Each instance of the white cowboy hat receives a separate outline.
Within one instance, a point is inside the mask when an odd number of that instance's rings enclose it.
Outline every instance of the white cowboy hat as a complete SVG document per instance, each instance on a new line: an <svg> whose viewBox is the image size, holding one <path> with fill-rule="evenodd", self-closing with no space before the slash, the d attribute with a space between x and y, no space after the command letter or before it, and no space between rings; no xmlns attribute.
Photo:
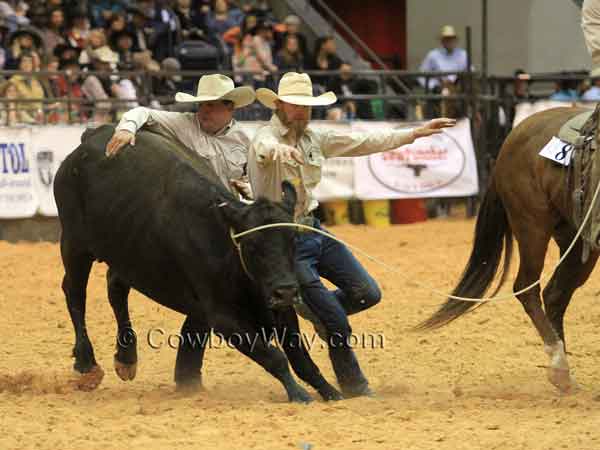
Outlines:
<svg viewBox="0 0 600 450"><path fill-rule="evenodd" d="M270 89L262 88L258 89L256 93L256 97L262 104L271 109L276 109L275 101L280 100L284 102L296 105L309 106L320 106L331 105L337 101L336 95L332 92L327 92L318 96L313 96L313 91L311 79L307 74L301 74L294 72L288 72L282 76L280 80L277 94Z"/></svg>
<svg viewBox="0 0 600 450"><path fill-rule="evenodd" d="M256 98L255 92L252 88L245 86L235 88L233 80L225 75L217 74L204 75L200 78L195 96L181 92L177 92L175 96L175 101L180 102L204 102L218 100L227 100L233 102L236 109L251 104Z"/></svg>
<svg viewBox="0 0 600 450"><path fill-rule="evenodd" d="M92 60L95 59L105 63L115 64L119 62L119 54L113 51L106 45L91 51L90 54Z"/></svg>

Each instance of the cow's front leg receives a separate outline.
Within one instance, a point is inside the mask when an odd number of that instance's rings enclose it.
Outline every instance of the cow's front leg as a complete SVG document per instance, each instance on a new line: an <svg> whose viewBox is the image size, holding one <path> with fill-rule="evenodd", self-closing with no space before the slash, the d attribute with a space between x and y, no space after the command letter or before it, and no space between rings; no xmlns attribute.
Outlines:
<svg viewBox="0 0 600 450"><path fill-rule="evenodd" d="M196 391L202 389L202 378L201 371L205 349L210 337L210 328L203 319L195 318L191 316L187 316L181 328L181 338L179 344L176 361L175 372L175 381L177 386L177 390L190 391Z"/></svg>
<svg viewBox="0 0 600 450"><path fill-rule="evenodd" d="M224 333L223 334L225 338L242 353L260 365L268 372L280 381L283 385L291 402L307 403L313 400L307 391L295 381L289 369L288 361L284 353L274 346L262 339L262 334L256 329L246 330Z"/></svg>
<svg viewBox="0 0 600 450"><path fill-rule="evenodd" d="M344 399L341 393L324 378L319 369L313 361L306 347L299 328L298 319L294 309L291 307L275 313L277 336L291 364L294 371L298 377L316 389L325 401Z"/></svg>

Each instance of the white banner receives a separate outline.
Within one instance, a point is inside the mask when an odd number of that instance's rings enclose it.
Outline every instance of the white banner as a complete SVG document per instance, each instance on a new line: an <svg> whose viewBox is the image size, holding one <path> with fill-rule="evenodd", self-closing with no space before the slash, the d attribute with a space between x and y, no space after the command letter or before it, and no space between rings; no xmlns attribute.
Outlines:
<svg viewBox="0 0 600 450"><path fill-rule="evenodd" d="M35 214L38 203L31 176L31 134L29 128L3 128L1 132L0 147L0 218L20 218L31 217Z"/></svg>
<svg viewBox="0 0 600 450"><path fill-rule="evenodd" d="M315 192L317 199L326 200L354 198L365 199L386 199L428 197L463 196L475 195L478 190L476 165L468 120L462 120L454 127L439 135L418 140L414 143L386 153L357 158L335 158L326 160L323 168L322 179ZM1 128L0 151L0 218L22 218L31 217L37 213L47 216L57 216L57 211L53 193L53 185L56 172L64 158L80 144L81 135L85 130L85 126L52 126L14 128ZM314 121L310 126L341 132L386 130L392 127L407 127L410 123L373 122L335 123ZM251 138L263 123L246 121L243 125Z"/></svg>
<svg viewBox="0 0 600 450"><path fill-rule="evenodd" d="M476 159L472 142L469 121L464 119L459 121L455 127L447 129L442 133L425 138L420 138L413 143L388 152L357 158L355 165L355 197L362 199L390 199L436 197L459 197L476 195L478 191L478 180ZM377 124L356 122L352 128L359 130L372 130L389 128L390 124L382 123Z"/></svg>
<svg viewBox="0 0 600 450"><path fill-rule="evenodd" d="M58 212L53 194L54 177L62 161L74 150L80 145L82 133L87 129L82 126L62 126L57 125L49 127L32 127L32 169L31 173L39 203L38 212L45 216L57 216Z"/></svg>

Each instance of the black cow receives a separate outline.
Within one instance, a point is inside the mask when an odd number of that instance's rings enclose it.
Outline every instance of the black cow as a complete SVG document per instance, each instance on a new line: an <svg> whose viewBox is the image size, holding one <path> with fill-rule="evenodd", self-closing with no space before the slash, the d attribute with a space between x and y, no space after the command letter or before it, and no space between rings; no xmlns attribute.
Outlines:
<svg viewBox="0 0 600 450"><path fill-rule="evenodd" d="M253 233L241 238L241 250L239 254L229 232L239 232L264 224L291 221L296 198L293 186L284 183L284 202L276 203L261 198L251 205L245 205L234 198L218 180L210 165L190 150L148 130L137 133L135 147L126 147L114 158L105 157L105 147L114 130L113 126L104 126L84 133L81 145L64 160L56 175L54 191L62 227L61 252L65 273L62 286L75 331L74 368L82 374L80 388L93 389L101 382L102 372L96 362L85 324L86 285L94 259L108 263L108 296L118 324L115 370L122 379L134 379L137 360L136 344L129 316L127 297L131 286L150 298L187 316L181 330L181 336L206 336L211 329L225 336L245 336L250 338L230 340L238 350L259 364L283 384L291 401L310 401L310 396L292 377L284 354L263 337L275 331L281 336L299 337L299 326L292 304L299 298L293 263L294 231L290 228L274 228ZM323 377L311 359L301 340L288 338L280 342L298 376L316 389L324 399L340 399L341 395ZM204 347L195 339L178 347L174 379L178 388L199 387Z"/></svg>

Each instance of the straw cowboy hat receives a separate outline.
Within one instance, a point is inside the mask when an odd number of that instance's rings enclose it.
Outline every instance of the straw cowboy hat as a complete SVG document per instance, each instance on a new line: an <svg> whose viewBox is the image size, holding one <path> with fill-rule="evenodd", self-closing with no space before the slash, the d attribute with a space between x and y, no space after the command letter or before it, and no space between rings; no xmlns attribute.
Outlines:
<svg viewBox="0 0 600 450"><path fill-rule="evenodd" d="M334 104L337 100L336 95L332 92L327 92L318 96L313 96L313 89L310 77L306 74L301 74L294 72L288 72L282 76L280 80L277 94L270 89L262 88L257 90L256 94L257 98L262 104L271 109L276 109L276 100L280 100L287 103L304 106L324 106Z"/></svg>
<svg viewBox="0 0 600 450"><path fill-rule="evenodd" d="M181 92L177 92L175 96L175 101L184 103L187 102L204 102L218 100L225 100L233 102L236 109L246 106L254 102L256 96L254 90L247 86L235 88L233 80L225 75L217 74L203 75L198 82L196 96Z"/></svg>
<svg viewBox="0 0 600 450"><path fill-rule="evenodd" d="M441 28L440 33L440 37L443 38L450 38L457 37L457 34L454 27L450 25L446 25Z"/></svg>

